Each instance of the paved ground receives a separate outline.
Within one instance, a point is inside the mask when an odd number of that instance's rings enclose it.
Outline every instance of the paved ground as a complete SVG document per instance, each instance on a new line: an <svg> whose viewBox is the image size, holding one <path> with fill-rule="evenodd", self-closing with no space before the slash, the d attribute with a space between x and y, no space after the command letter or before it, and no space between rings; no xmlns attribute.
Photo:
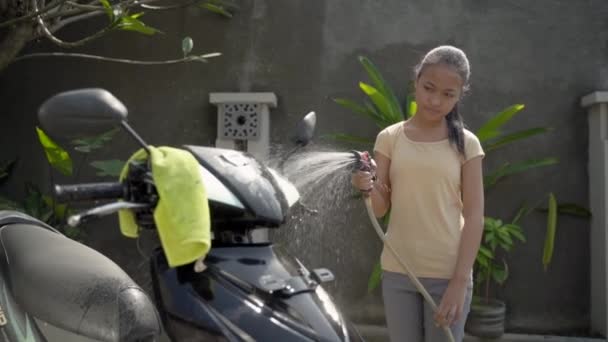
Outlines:
<svg viewBox="0 0 608 342"><path fill-rule="evenodd" d="M598 339L554 336L511 334L505 334L499 339L491 341L494 342L568 342L606 342L606 339ZM49 325L43 322L38 321L39 326L43 331L49 342L98 342L94 340L81 337L64 331ZM361 333L365 338L367 342L389 342L385 328L380 326L358 326ZM464 342L486 342L488 341L469 336L464 338ZM166 336L162 336L159 342L170 342ZM66 333L69 336L66 338Z"/></svg>
<svg viewBox="0 0 608 342"><path fill-rule="evenodd" d="M513 334L504 334L501 338L493 340L485 340L470 336L466 336L463 342L606 342L606 339L585 338L537 335ZM361 333L365 338L367 342L388 342L387 330L383 326L359 325L358 328Z"/></svg>
<svg viewBox="0 0 608 342"><path fill-rule="evenodd" d="M39 326L47 338L48 342L98 342L98 341L79 336L71 333L64 330L59 329L44 322L36 320ZM170 342L166 336L162 336L158 342Z"/></svg>

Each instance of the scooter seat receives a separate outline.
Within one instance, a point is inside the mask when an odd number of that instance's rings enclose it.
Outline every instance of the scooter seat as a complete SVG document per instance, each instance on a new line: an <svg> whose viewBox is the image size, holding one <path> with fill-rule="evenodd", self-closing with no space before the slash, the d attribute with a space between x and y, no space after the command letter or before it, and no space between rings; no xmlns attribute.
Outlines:
<svg viewBox="0 0 608 342"><path fill-rule="evenodd" d="M137 341L161 334L161 322L156 308L145 292L115 263L97 251L42 226L39 221L33 219L28 223L22 221L10 224L4 218L7 212L0 213L0 265L2 276L9 288L0 288L0 295L6 296L11 292L17 303L28 313L55 326L84 336L103 341Z"/></svg>

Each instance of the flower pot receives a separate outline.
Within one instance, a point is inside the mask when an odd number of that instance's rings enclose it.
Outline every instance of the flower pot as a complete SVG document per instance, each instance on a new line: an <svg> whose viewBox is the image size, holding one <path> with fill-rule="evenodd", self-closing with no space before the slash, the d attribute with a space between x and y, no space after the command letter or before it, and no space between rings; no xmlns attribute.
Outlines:
<svg viewBox="0 0 608 342"><path fill-rule="evenodd" d="M494 299L489 299L486 303L486 301L478 298L474 298L465 326L465 331L471 335L483 338L497 338L504 334L505 316L506 307L504 302Z"/></svg>

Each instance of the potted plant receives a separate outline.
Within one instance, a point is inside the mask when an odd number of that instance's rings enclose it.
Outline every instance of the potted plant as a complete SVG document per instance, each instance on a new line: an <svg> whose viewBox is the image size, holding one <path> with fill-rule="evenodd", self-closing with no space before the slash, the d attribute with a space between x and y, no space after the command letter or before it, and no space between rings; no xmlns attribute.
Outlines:
<svg viewBox="0 0 608 342"><path fill-rule="evenodd" d="M467 321L465 327L465 331L472 335L485 338L498 338L504 333L504 326L506 307L504 302L490 295L490 286L491 282L501 285L505 282L509 274L508 265L504 257L500 257L501 252L508 253L512 248L516 240L526 242L521 227L516 223L522 212L510 223L503 223L502 220L490 217L484 217L484 232L482 242L474 266L476 276L475 277L474 295Z"/></svg>

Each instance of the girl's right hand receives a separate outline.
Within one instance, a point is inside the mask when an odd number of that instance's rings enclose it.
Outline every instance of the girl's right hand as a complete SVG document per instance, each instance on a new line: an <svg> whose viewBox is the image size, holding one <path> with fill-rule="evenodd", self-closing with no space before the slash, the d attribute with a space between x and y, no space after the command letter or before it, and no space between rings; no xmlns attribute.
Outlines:
<svg viewBox="0 0 608 342"><path fill-rule="evenodd" d="M351 177L351 184L358 190L364 193L369 193L373 189L374 181L374 177L372 173L368 171L360 171L360 170L353 173Z"/></svg>
<svg viewBox="0 0 608 342"><path fill-rule="evenodd" d="M373 189L374 183L376 177L375 174L377 166L373 158L369 157L369 163L368 165L370 170L363 171L359 170L353 173L351 179L351 183L354 187L360 191L365 193L369 193Z"/></svg>

